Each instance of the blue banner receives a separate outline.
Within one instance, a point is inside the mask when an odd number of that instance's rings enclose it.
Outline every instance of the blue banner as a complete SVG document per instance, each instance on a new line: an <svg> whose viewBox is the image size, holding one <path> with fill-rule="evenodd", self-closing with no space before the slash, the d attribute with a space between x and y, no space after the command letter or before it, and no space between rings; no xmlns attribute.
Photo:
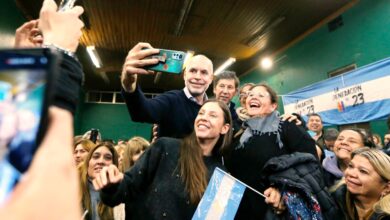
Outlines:
<svg viewBox="0 0 390 220"><path fill-rule="evenodd" d="M320 114L324 125L339 125L355 123L368 122L373 120L384 119L390 114L390 58L385 59L377 62L343 74L305 87L282 96L285 113L297 113L306 116L311 113L315 113Z"/></svg>

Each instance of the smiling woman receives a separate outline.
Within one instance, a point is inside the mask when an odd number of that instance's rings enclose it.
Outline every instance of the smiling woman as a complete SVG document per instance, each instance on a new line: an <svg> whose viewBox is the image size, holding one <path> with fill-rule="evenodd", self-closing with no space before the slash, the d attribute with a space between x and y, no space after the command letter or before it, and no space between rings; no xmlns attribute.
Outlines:
<svg viewBox="0 0 390 220"><path fill-rule="evenodd" d="M357 149L366 146L370 147L373 146L364 132L360 129L353 128L349 128L340 132L335 142L334 147L334 151L335 155L325 158L323 162L324 174L325 183L329 187L333 186L335 183L343 177L343 173L350 163L351 157L352 152Z"/></svg>
<svg viewBox="0 0 390 220"><path fill-rule="evenodd" d="M83 208L87 213L86 219L113 219L113 209L107 206L102 203L98 192L93 187L92 181L96 178L104 167L113 164L118 166L118 156L116 151L113 145L105 142L98 145L91 150L88 154L86 158L84 163L79 167L80 178L81 200L81 204Z"/></svg>
<svg viewBox="0 0 390 220"><path fill-rule="evenodd" d="M245 130L240 131L234 136L231 152L226 161L227 167L231 174L242 181L260 192L265 192L266 200L250 190L245 191L244 195L237 213L236 219L264 219L268 207L279 208L280 194L276 189L269 184L261 181L262 175L261 171L267 161L272 158L296 152L301 152L310 153L316 157L316 152L314 140L304 131L299 128L294 123L280 120L279 114L276 110L277 106L277 94L272 88L265 84L258 84L252 86L248 91L246 99L246 107L247 113L251 118L244 122Z"/></svg>
<svg viewBox="0 0 390 220"><path fill-rule="evenodd" d="M333 195L339 206L344 219L367 219L371 220L382 219L390 219L390 157L381 151L365 147L355 150L352 154L352 158L348 166L345 171L345 177Z"/></svg>
<svg viewBox="0 0 390 220"><path fill-rule="evenodd" d="M223 167L223 155L231 140L232 132L230 128L232 121L229 109L222 101L208 100L202 106L193 124L194 132L182 140L164 137L160 138L147 150L143 154L131 169L122 174L115 165L106 166L93 182L96 189L101 191L102 202L112 207L124 202L126 219L191 219L200 200L205 190L210 177L216 167Z"/></svg>

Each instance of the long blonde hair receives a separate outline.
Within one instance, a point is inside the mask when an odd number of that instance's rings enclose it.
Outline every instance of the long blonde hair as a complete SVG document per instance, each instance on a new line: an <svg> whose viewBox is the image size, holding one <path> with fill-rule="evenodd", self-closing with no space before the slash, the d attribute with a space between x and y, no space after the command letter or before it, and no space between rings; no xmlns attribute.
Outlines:
<svg viewBox="0 0 390 220"><path fill-rule="evenodd" d="M352 154L352 158L357 155L361 156L367 159L386 184L390 184L390 157L386 154L380 150L376 149L372 149L366 147L359 149L355 150ZM387 192L387 194L383 194L378 202L374 204L374 211L378 213L385 213L389 215L390 215L390 192Z"/></svg>
<svg viewBox="0 0 390 220"><path fill-rule="evenodd" d="M351 159L358 155L363 157L367 159L374 169L381 177L386 184L390 184L390 157L385 153L380 150L367 147L363 147L355 150L351 155ZM382 195L380 199L374 204L373 208L374 212L379 213L384 213L390 216L390 193ZM341 179L336 185L332 187L330 191L334 191L341 186L345 184L345 178ZM353 212L350 206L348 212L351 216Z"/></svg>
<svg viewBox="0 0 390 220"><path fill-rule="evenodd" d="M86 219L90 219L91 209L91 201L89 189L88 166L93 154L98 148L103 147L107 147L112 154L112 161L114 165L118 166L118 155L114 147L111 143L107 143L103 142L92 149L88 154L84 162L80 167L79 165L80 183L80 191L81 195L80 195L82 207L87 210L88 210L89 214L88 213ZM98 207L98 212L100 219L113 219L113 209L110 207L105 205L101 202L99 202Z"/></svg>
<svg viewBox="0 0 390 220"><path fill-rule="evenodd" d="M141 152L139 151L145 151L148 147L149 149L150 144L147 140L141 137L137 136L135 136L129 140L124 150L122 162L122 167L119 169L123 172L124 172L130 169L135 163L136 162L132 160L132 157L137 154Z"/></svg>
<svg viewBox="0 0 390 220"><path fill-rule="evenodd" d="M199 145L195 132L183 139L180 148L179 164L179 168L182 180L189 195L191 202L195 204L199 202L207 186L207 180L208 174L206 166L204 163L202 151ZM227 153L227 148L230 144L232 137L232 129L230 129L225 135L221 135L218 141L214 147L212 151L212 156L222 156L226 151ZM224 124L232 125L232 120L229 108L223 102L214 100L209 100L204 103L213 102L217 103L222 110L224 115Z"/></svg>

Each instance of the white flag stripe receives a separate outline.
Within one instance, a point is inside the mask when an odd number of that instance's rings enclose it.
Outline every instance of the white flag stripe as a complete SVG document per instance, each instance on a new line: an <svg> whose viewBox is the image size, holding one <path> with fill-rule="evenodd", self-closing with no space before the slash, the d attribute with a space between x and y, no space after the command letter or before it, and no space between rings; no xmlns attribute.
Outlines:
<svg viewBox="0 0 390 220"><path fill-rule="evenodd" d="M224 212L230 197L233 186L234 188L235 181L228 176L224 175L221 181L220 186L217 192L211 207L210 206L210 211L207 213L206 220L212 220L221 219L222 216Z"/></svg>
<svg viewBox="0 0 390 220"><path fill-rule="evenodd" d="M309 103L308 105L314 105L314 112L321 112L330 110L337 109L337 105L340 100L344 103L344 107L352 106L356 100L350 97L359 92L355 92L352 94L336 99L334 97L335 94L342 93L342 91L346 91L355 87L361 84L361 91L364 95L364 103L367 103L386 99L390 99L390 76L386 76L348 87L343 88L339 88L338 92L333 91L316 96L309 99L301 100L298 103L302 103L306 101ZM289 114L296 112L306 115L307 113L306 109L307 105L304 105L300 108L298 108L296 103L292 103L284 106L285 112ZM311 102L307 100L312 100Z"/></svg>

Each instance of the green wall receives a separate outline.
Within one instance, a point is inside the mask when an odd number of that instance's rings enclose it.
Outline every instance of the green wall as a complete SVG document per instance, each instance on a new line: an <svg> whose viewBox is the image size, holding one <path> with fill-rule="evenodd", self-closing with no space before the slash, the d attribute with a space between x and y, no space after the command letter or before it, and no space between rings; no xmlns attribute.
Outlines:
<svg viewBox="0 0 390 220"><path fill-rule="evenodd" d="M327 25L322 27L278 56L275 60L281 59L275 65L272 71L263 71L258 68L246 75L240 78L242 83L251 82L260 82L265 81L271 86L280 94L285 94L308 85L328 78L328 72L347 65L355 63L358 68L365 65L385 58L390 55L390 5L388 0L362 0L342 15L344 23L340 28L332 32L328 31ZM386 126L384 121L376 121L371 123L371 128L374 133L384 134L387 130Z"/></svg>
<svg viewBox="0 0 390 220"><path fill-rule="evenodd" d="M115 140L122 139L128 139L134 136L141 136L149 140L151 135L151 125L144 123L136 123L131 121L130 117L125 104L108 104L86 103L82 103L79 107L77 114L76 112L75 127L75 134L82 134L92 128L96 128L100 130L103 139L111 139Z"/></svg>
<svg viewBox="0 0 390 220"><path fill-rule="evenodd" d="M16 29L23 24L26 20L22 14L16 6L15 1L11 0L6 0L1 2L0 13L0 47L10 47L13 45L13 41L15 32Z"/></svg>

